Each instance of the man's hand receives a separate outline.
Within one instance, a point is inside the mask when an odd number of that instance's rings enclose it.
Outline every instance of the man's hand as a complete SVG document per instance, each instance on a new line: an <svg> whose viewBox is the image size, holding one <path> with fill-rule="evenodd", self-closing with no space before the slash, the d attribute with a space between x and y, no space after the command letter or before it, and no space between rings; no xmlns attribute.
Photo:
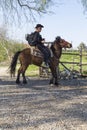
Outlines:
<svg viewBox="0 0 87 130"><path fill-rule="evenodd" d="M40 42L43 43L45 42L45 39L44 39Z"/></svg>

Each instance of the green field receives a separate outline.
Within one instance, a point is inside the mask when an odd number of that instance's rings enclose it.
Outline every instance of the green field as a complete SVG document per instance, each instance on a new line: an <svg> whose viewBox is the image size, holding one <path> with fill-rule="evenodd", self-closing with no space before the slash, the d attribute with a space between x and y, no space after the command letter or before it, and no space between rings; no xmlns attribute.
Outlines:
<svg viewBox="0 0 87 130"><path fill-rule="evenodd" d="M34 65L30 65L26 71L26 75L29 76L39 76L39 67Z"/></svg>
<svg viewBox="0 0 87 130"><path fill-rule="evenodd" d="M86 52L82 52L82 55L83 55L81 60L81 59L80 55L75 55L75 54L80 54L80 52L77 51L66 52L66 53L71 53L71 54L74 54L74 55L70 55L70 54L62 54L61 58L60 58L60 61L62 61L62 62L78 62L79 64L64 64L66 67L69 68L70 70L77 70L79 72L80 71L80 62L82 60L82 62L81 62L82 64L87 64L87 56L84 56L87 55L87 53ZM87 65L82 65L82 72L83 74L87 74ZM60 65L60 70L63 70L65 68L62 65ZM65 53L65 52L64 53Z"/></svg>

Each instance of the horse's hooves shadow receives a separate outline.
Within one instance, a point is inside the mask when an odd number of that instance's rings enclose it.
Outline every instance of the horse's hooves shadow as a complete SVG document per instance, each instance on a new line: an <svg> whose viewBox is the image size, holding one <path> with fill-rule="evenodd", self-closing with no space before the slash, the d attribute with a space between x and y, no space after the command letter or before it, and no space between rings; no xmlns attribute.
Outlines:
<svg viewBox="0 0 87 130"><path fill-rule="evenodd" d="M50 84L50 87L55 87L56 88L60 87L60 84Z"/></svg>

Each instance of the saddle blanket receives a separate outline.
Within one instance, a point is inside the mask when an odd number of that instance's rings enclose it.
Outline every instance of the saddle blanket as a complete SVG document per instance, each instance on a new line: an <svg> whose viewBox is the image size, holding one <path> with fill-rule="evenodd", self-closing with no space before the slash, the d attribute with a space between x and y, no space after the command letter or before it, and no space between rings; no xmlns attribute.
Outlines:
<svg viewBox="0 0 87 130"><path fill-rule="evenodd" d="M31 55L39 57L43 57L43 55L40 50L33 47L31 47Z"/></svg>
<svg viewBox="0 0 87 130"><path fill-rule="evenodd" d="M42 57L43 59L43 54L42 53L39 49L32 47L31 48L31 55L39 57ZM53 57L53 53L50 49L51 57Z"/></svg>

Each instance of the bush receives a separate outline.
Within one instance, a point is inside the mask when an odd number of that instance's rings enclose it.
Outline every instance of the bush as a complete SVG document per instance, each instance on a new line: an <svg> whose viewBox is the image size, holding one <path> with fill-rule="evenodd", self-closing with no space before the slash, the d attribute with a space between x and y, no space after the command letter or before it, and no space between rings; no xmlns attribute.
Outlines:
<svg viewBox="0 0 87 130"><path fill-rule="evenodd" d="M14 55L16 52L21 50L25 48L25 44L16 42L14 41L8 40L10 41L2 40L4 41L0 40L0 62L2 62L6 60L8 60L9 57L13 57L11 56Z"/></svg>

